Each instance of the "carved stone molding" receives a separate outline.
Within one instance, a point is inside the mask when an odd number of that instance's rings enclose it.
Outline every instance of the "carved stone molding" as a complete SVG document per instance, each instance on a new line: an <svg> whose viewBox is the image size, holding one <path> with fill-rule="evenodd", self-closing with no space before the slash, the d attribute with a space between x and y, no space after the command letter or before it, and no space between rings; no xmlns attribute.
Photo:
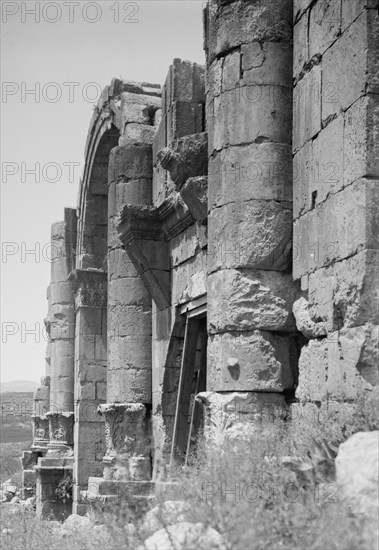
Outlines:
<svg viewBox="0 0 379 550"><path fill-rule="evenodd" d="M50 412L45 416L48 418L49 424L50 444L56 444L64 446L67 445L73 445L73 438L74 416L74 412Z"/></svg>
<svg viewBox="0 0 379 550"><path fill-rule="evenodd" d="M170 272L169 241L194 223L194 219L179 195L175 197L168 199L158 207L146 206L124 205L119 216L118 231L119 237L122 242L127 253L153 299L160 310L169 307L171 301L170 294Z"/></svg>
<svg viewBox="0 0 379 550"><path fill-rule="evenodd" d="M49 442L49 418L45 415L41 416L37 415L32 415L33 431L33 446L46 446Z"/></svg>
<svg viewBox="0 0 379 550"><path fill-rule="evenodd" d="M104 415L105 420L106 453L103 459L105 468L104 475L105 479L142 480L150 479L150 439L145 405L141 403L116 403L114 404L105 404L98 407L99 414Z"/></svg>
<svg viewBox="0 0 379 550"><path fill-rule="evenodd" d="M75 285L75 308L77 309L81 307L91 307L102 308L107 306L107 273L103 271L92 269L85 270L77 269L70 273L69 278Z"/></svg>

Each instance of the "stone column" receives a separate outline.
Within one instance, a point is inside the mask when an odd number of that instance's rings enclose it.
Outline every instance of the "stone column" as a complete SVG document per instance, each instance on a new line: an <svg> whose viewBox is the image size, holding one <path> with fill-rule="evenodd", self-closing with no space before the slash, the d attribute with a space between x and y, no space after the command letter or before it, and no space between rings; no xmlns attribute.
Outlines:
<svg viewBox="0 0 379 550"><path fill-rule="evenodd" d="M236 0L226 3L210 0L206 12L205 38L207 59L207 94L206 103L209 140L208 189L208 346L207 389L225 395L226 404L231 400L231 392L236 392L232 400L236 404L239 393L243 407L249 400L244 392L260 392L250 396L255 405L272 401L271 393L279 394L274 400L275 408L280 400L284 404L283 392L293 390L296 379L297 348L294 336L296 329L292 312L292 304L297 292L291 273L292 215L292 159L291 152L292 112L292 2L288 0L264 0L259 3ZM246 417L241 412L240 421Z"/></svg>
<svg viewBox="0 0 379 550"><path fill-rule="evenodd" d="M72 265L72 254L75 246L70 237L71 228L75 225L76 217L75 210L65 209L65 221L53 224L51 234L51 281L48 290L49 310L46 324L50 338L50 397L49 410L43 420L46 425L46 417L49 423L49 440L46 453L38 458L37 471L37 515L44 517L53 516L57 519L64 519L71 511L71 500L61 495L60 490L60 483L71 484L74 413L73 409L74 385L74 344L75 328L74 305L74 285L68 278ZM47 401L45 396L42 401ZM42 426L37 429L42 430Z"/></svg>
<svg viewBox="0 0 379 550"><path fill-rule="evenodd" d="M76 293L75 305L76 309L75 368L75 409L73 491L73 513L86 513L86 502L82 499L83 493L87 488L89 476L101 476L103 468L102 461L105 451L104 419L97 414L97 407L106 401L107 341L107 273L99 270L84 270L78 269L71 273L70 279L75 283Z"/></svg>
<svg viewBox="0 0 379 550"><path fill-rule="evenodd" d="M69 267L66 255L65 236L65 222L59 222L52 225L51 241L52 247L51 272L51 281L49 289L49 310L51 353L51 375L50 414L73 413L74 395L74 346L75 330L74 287L72 281L68 281Z"/></svg>
<svg viewBox="0 0 379 550"><path fill-rule="evenodd" d="M131 480L150 480L150 447L146 439L148 431L148 411L152 400L151 377L151 298L145 286L123 248L117 234L118 213L124 204L143 205L151 205L152 148L150 143L123 138L123 145L112 150L109 158L108 249L108 364L107 381L107 405L101 408L105 415L107 452L104 458L104 479Z"/></svg>

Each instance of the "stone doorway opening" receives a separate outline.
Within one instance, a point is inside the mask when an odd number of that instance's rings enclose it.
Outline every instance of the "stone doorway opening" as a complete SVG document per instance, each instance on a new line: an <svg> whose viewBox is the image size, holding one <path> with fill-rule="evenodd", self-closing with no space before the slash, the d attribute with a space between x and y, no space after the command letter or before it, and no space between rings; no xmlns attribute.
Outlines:
<svg viewBox="0 0 379 550"><path fill-rule="evenodd" d="M184 339L176 406L170 458L170 467L176 462L187 464L190 453L194 450L197 438L203 426L203 410L202 405L196 398L197 394L206 390L207 331L206 304L196 301L182 307L181 312L185 317Z"/></svg>

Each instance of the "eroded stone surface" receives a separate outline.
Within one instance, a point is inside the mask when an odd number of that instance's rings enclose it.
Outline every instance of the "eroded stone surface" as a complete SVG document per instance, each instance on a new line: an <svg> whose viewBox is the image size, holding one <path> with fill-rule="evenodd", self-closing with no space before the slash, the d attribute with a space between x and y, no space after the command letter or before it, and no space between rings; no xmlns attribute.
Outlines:
<svg viewBox="0 0 379 550"><path fill-rule="evenodd" d="M299 363L299 381L295 395L302 401L324 401L328 399L341 400L352 400L356 398L366 389L370 390L379 383L379 373L377 363L377 327L367 326L341 330L341 332L331 332L324 338L310 340L308 344L302 348Z"/></svg>
<svg viewBox="0 0 379 550"><path fill-rule="evenodd" d="M296 351L294 343L288 337L276 335L267 331L252 330L240 332L227 332L209 337L208 348L207 383L207 389L215 391L254 391L279 392L293 387L294 381L296 358Z"/></svg>
<svg viewBox="0 0 379 550"><path fill-rule="evenodd" d="M258 328L262 330L291 332L295 331L295 324L291 309L293 301L297 293L297 289L290 274L284 274L273 271L245 270L229 269L213 273L208 279L208 292L212 295L217 296L217 300L212 301L209 305L208 314L208 330L210 334L231 331L239 331L250 330Z"/></svg>

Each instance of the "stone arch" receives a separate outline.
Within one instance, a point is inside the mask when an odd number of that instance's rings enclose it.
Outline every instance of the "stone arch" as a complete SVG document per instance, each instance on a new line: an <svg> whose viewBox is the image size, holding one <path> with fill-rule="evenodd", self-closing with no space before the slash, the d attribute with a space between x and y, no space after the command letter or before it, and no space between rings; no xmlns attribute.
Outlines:
<svg viewBox="0 0 379 550"><path fill-rule="evenodd" d="M108 191L108 164L110 151L118 145L120 134L116 121L116 113L107 105L99 111L97 119L92 121L87 140L85 155L85 164L79 199L79 209L77 267L82 269L95 268L106 271L107 259Z"/></svg>

